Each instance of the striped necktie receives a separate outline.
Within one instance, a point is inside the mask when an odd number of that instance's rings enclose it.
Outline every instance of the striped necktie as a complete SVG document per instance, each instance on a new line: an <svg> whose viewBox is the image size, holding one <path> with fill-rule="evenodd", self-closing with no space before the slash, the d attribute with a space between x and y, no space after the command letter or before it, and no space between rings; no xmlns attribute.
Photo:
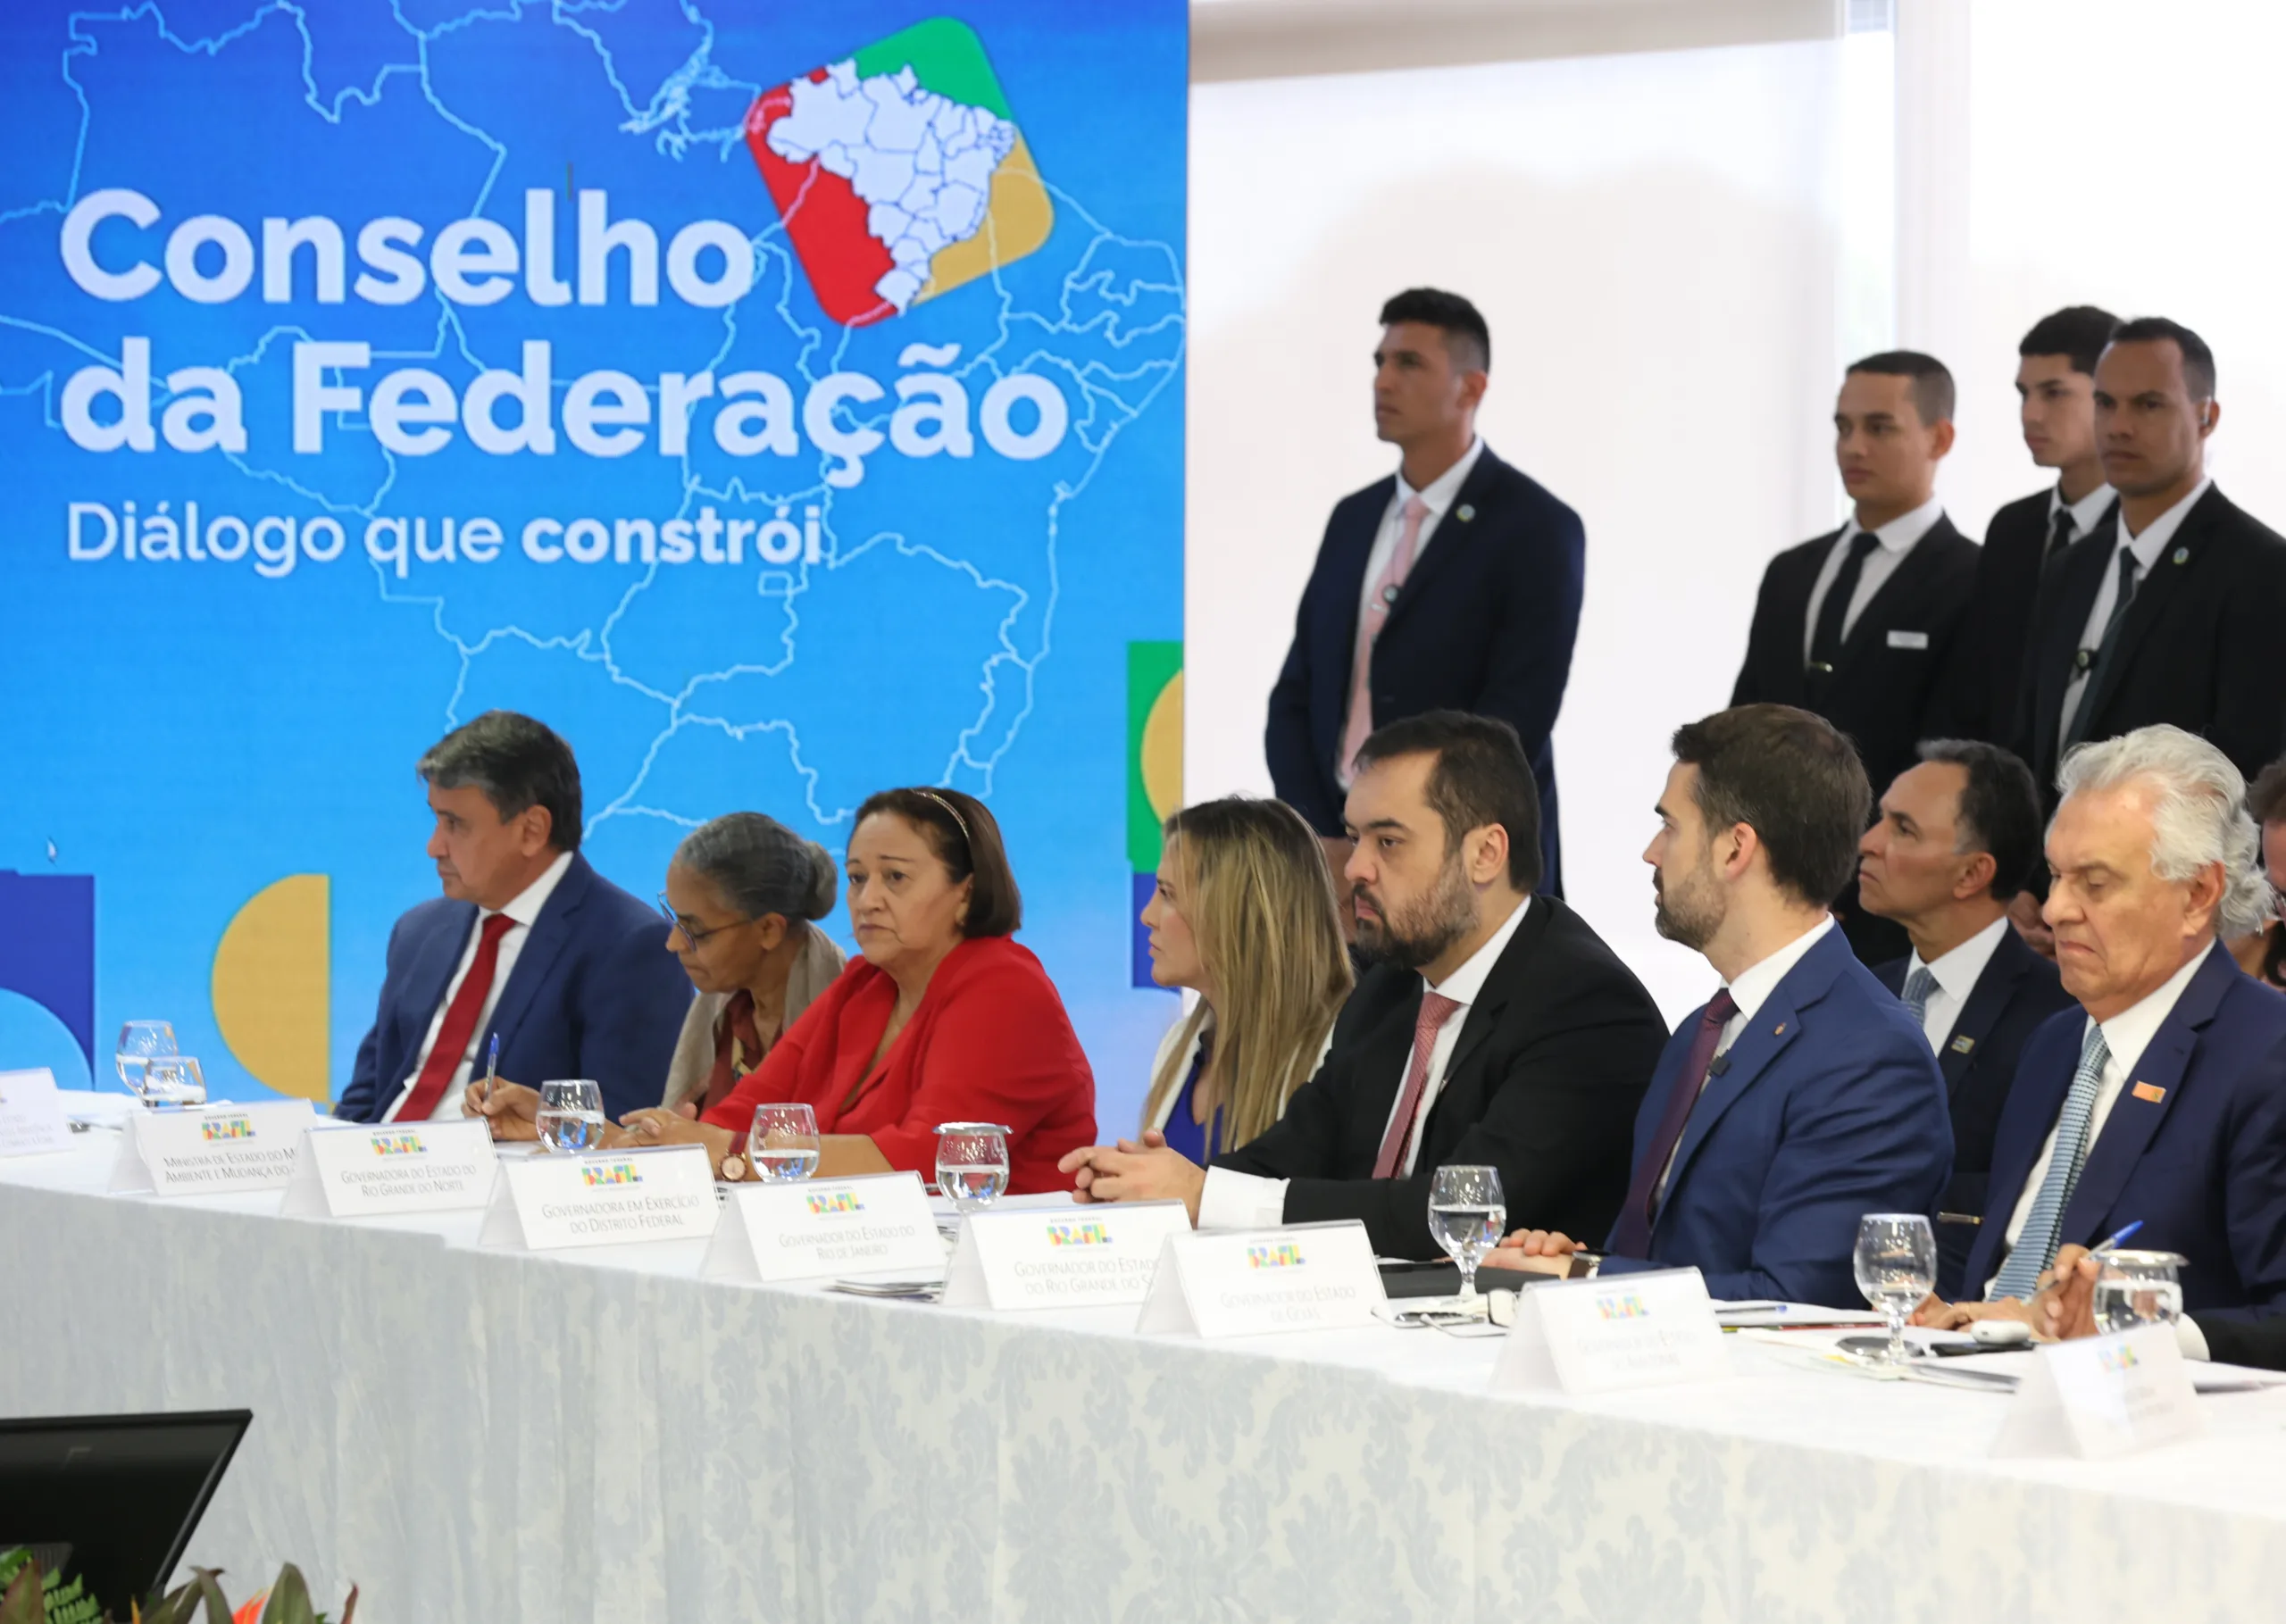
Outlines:
<svg viewBox="0 0 2286 1624"><path fill-rule="evenodd" d="M2090 1023L2079 1065L2061 1113L2048 1168L2017 1242L1992 1284L1988 1299L2031 1298L2037 1288L2039 1276L2051 1265L2058 1249L2060 1222L2078 1182L2088 1151L2089 1127L2102 1074L2111 1056L2099 1026Z"/></svg>
<svg viewBox="0 0 2286 1624"><path fill-rule="evenodd" d="M1917 1027L1924 1023L1929 1000L1937 987L1936 979L1926 965L1917 965L1904 984L1901 1000Z"/></svg>

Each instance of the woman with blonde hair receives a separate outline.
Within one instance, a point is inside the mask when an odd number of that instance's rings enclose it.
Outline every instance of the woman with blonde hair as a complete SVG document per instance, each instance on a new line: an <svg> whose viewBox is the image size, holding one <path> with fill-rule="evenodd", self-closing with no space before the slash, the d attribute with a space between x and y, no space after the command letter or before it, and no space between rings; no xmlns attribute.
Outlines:
<svg viewBox="0 0 2286 1624"><path fill-rule="evenodd" d="M1297 812L1279 801L1231 796L1180 810L1165 821L1156 892L1143 912L1155 979L1160 986L1194 989L1198 1004L1172 1028L1158 1049L1142 1125L1199 1166L1258 1136L1280 1118L1292 1092L1314 1074L1353 980L1322 845Z"/></svg>

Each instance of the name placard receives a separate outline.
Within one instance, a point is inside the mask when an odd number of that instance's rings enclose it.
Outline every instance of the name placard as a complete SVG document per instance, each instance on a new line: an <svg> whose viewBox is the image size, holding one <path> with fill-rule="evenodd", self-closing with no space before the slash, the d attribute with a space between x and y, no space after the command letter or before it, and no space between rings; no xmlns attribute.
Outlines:
<svg viewBox="0 0 2286 1624"><path fill-rule="evenodd" d="M405 1124L312 1126L304 1130L281 1208L284 1214L346 1218L482 1207L489 1201L498 1160L486 1121L472 1120Z"/></svg>
<svg viewBox="0 0 2286 1624"><path fill-rule="evenodd" d="M1722 1334L1700 1271L1690 1268L1531 1285L1519 1292L1513 1323L1492 1373L1491 1391L1562 1391L1575 1395L1721 1378L1731 1374Z"/></svg>
<svg viewBox="0 0 2286 1624"><path fill-rule="evenodd" d="M163 1196L280 1189L290 1178L302 1132L315 1118L308 1100L287 1100L242 1105L223 1104L165 1111L137 1110L124 1118L120 1154L108 1187L113 1193L149 1192Z"/></svg>
<svg viewBox="0 0 2286 1624"><path fill-rule="evenodd" d="M70 1128L51 1070L42 1068L35 1070L0 1071L0 1158L64 1150L71 1146Z"/></svg>
<svg viewBox="0 0 2286 1624"><path fill-rule="evenodd" d="M943 1303L954 1307L989 1307L998 1311L1115 1305L1140 1303L1148 1291L1163 1244L1169 1235L1189 1232L1189 1216L1180 1201L986 1210L964 1219L948 1270Z"/></svg>
<svg viewBox="0 0 2286 1624"><path fill-rule="evenodd" d="M933 1272L946 1266L946 1251L919 1177L911 1171L847 1178L745 1185L731 1190L729 1211L717 1228L700 1272L703 1278L771 1283L864 1271L906 1270Z"/></svg>
<svg viewBox="0 0 2286 1624"><path fill-rule="evenodd" d="M713 1235L720 1216L710 1160L704 1145L688 1145L582 1154L549 1154L503 1159L479 1239L480 1246L536 1251L609 1244L704 1238Z"/></svg>
<svg viewBox="0 0 2286 1624"><path fill-rule="evenodd" d="M1214 1337L1370 1325L1386 1295L1364 1226L1355 1220L1254 1231L1182 1232L1167 1237L1137 1327L1138 1332L1188 1334Z"/></svg>
<svg viewBox="0 0 2286 1624"><path fill-rule="evenodd" d="M2031 1369L2024 1373L1990 1452L1997 1457L2070 1456L2085 1459L2110 1458L2200 1435L2207 1427L2172 1326L2156 1323L2110 1336L2040 1345Z"/></svg>

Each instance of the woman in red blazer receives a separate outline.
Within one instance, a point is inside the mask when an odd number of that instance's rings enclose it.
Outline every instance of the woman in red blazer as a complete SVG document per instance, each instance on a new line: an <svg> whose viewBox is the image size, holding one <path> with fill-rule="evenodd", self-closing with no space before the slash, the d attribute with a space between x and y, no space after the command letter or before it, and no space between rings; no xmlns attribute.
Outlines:
<svg viewBox="0 0 2286 1624"><path fill-rule="evenodd" d="M933 1178L938 1123L990 1120L1008 1127L1011 1194L1064 1189L1057 1159L1095 1137L1093 1077L1055 987L1033 954L1008 938L1021 920L1021 900L993 815L975 798L954 790L899 789L877 793L861 806L846 857L847 899L860 954L726 1098L696 1120L664 1109L639 1110L622 1119L632 1144L705 1141L723 1176L744 1177L745 1137L758 1103L809 1103L824 1141L820 1176L905 1169Z"/></svg>

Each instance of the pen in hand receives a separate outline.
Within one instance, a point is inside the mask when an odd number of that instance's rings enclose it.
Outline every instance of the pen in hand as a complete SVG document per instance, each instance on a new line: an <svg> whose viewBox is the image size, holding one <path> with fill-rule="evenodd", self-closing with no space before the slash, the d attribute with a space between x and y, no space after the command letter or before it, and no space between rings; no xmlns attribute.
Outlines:
<svg viewBox="0 0 2286 1624"><path fill-rule="evenodd" d="M2093 1249L2093 1253L2099 1255L2110 1253L2132 1237L2143 1227L2143 1220L2139 1220L2129 1223Z"/></svg>
<svg viewBox="0 0 2286 1624"><path fill-rule="evenodd" d="M496 1081L497 1063L499 1050L499 1037L496 1029L491 1036L488 1049L484 1099L488 1103L493 1097Z"/></svg>

